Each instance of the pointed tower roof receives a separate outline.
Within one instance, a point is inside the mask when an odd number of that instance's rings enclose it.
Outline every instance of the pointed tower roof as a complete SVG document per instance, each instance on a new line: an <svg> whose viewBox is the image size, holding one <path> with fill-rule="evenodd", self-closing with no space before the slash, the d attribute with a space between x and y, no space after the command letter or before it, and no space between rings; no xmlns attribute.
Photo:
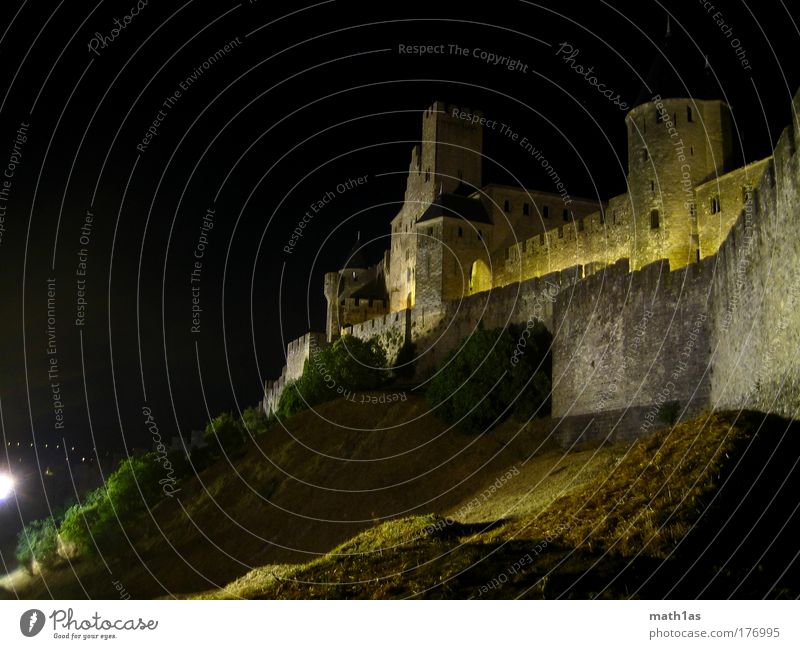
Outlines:
<svg viewBox="0 0 800 649"><path fill-rule="evenodd" d="M369 265L364 254L364 249L360 241L360 230L357 234L357 238L346 259L344 268L353 269L365 269L369 267Z"/></svg>
<svg viewBox="0 0 800 649"><path fill-rule="evenodd" d="M666 30L659 49L656 53L635 103L636 106L650 102L655 95L660 95L661 99L682 98L691 98L704 100L721 99L719 85L712 75L707 56L697 50L697 45L691 41L682 28L674 29L668 15Z"/></svg>

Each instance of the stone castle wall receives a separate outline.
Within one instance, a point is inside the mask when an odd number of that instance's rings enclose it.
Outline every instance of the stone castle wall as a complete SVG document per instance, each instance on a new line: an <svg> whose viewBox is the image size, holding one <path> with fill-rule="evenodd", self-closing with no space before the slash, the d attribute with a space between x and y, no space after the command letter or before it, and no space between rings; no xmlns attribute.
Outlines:
<svg viewBox="0 0 800 649"><path fill-rule="evenodd" d="M695 264L670 272L668 259L653 263L635 272L629 272L629 261L625 259L579 283L574 290L559 294L554 305L554 322L557 329L553 350L553 416L561 417L677 402L691 415L707 405L710 393L709 366L710 293L713 273L709 263Z"/></svg>
<svg viewBox="0 0 800 649"><path fill-rule="evenodd" d="M773 156L753 194L753 207L742 211L716 257L714 285L716 316L713 332L715 347L711 402L715 408L747 407L796 418L800 402L800 275L797 270L800 259L800 164L797 151L800 146L800 130L796 122L800 107L800 91L794 97L793 123L780 137Z"/></svg>
<svg viewBox="0 0 800 649"><path fill-rule="evenodd" d="M630 272L635 263L626 259L638 234L628 196L613 198L605 210L531 238L507 250L506 259L493 262L494 288L461 299L400 310L353 326L346 332L364 339L378 336L392 361L408 335L415 342L420 376L429 373L479 325L489 329L540 319L553 334L553 415L561 418L560 431L562 442L601 432L598 423L624 437L645 433L658 423L659 405L674 401L685 417L707 408L752 408L794 417L800 404L800 286L800 212L798 156L800 130L795 123L783 132L772 157L697 187L697 228L712 228L740 210L728 234L709 245L719 247L715 254L701 254L702 259L672 270L666 258ZM303 365L298 360L305 352L302 344L286 353L297 355L280 380L281 386ZM716 191L720 196L720 210L707 214ZM794 99L794 121L800 108L800 91Z"/></svg>
<svg viewBox="0 0 800 649"><path fill-rule="evenodd" d="M502 254L493 260L494 282L495 286L505 286L530 277L543 276L559 269L580 265L586 266L593 272L619 259L628 257L632 247L633 221L627 196L619 196L611 200L607 208L541 233L505 249Z"/></svg>
<svg viewBox="0 0 800 649"><path fill-rule="evenodd" d="M267 413L273 412L277 407L281 395L287 383L299 379L302 375L305 362L310 357L313 350L326 345L326 333L308 332L303 336L288 343L286 350L286 363L282 369L281 375L278 379L266 381L264 387L264 399L260 407Z"/></svg>
<svg viewBox="0 0 800 649"><path fill-rule="evenodd" d="M667 260L628 274L623 261L580 282L572 295L560 293L555 303L554 381L553 415L564 416L561 439L595 435L615 427L617 436L630 437L651 430L661 402L676 401L686 416L703 409L729 409L750 408L794 418L800 408L800 278L797 271L800 258L800 175L798 127L788 127L781 136L771 159L760 161L698 188L700 224L711 217L709 196L720 196L720 208L712 217L734 222L715 252L696 263L670 272ZM794 97L794 120L800 110L800 92Z"/></svg>
<svg viewBox="0 0 800 649"><path fill-rule="evenodd" d="M772 159L771 157L747 165L700 185L695 189L698 227L700 242L700 258L716 254L743 210L753 211L754 205L750 202L753 196L753 189L760 181Z"/></svg>

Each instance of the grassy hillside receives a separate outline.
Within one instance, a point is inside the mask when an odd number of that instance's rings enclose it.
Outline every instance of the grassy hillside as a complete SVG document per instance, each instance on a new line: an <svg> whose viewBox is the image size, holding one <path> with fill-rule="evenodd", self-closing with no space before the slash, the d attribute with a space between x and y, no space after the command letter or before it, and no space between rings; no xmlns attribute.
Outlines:
<svg viewBox="0 0 800 649"><path fill-rule="evenodd" d="M566 456L543 474L544 457L516 476L501 499L457 520L429 516L407 517L364 532L323 557L301 566L267 566L255 570L224 588L201 595L208 598L505 597L796 597L800 591L796 566L792 565L797 544L789 532L796 505L798 442L796 427L780 419L747 413L711 415L662 431L623 450L601 451L592 459L584 453ZM576 462L592 474L577 488L563 488L558 473L574 468Z"/></svg>
<svg viewBox="0 0 800 649"><path fill-rule="evenodd" d="M148 522L128 531L131 544L113 556L81 561L41 577L7 584L7 597L116 597L120 583L133 598L198 594L203 597L450 597L725 596L736 589L735 596L797 595L796 569L780 575L795 550L780 528L793 512L798 482L791 470L797 458L797 432L780 419L751 415L717 414L683 424L631 445L609 445L564 453L548 440L549 421L523 426L510 420L482 437L461 434L427 413L424 401L410 396L409 401L377 406L338 401L299 415L251 444L242 456L214 465L154 509Z"/></svg>

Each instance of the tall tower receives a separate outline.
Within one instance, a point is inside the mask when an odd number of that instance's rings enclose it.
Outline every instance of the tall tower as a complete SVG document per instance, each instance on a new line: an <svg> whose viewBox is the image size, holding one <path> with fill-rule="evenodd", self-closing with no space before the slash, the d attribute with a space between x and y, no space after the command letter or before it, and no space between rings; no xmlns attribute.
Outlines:
<svg viewBox="0 0 800 649"><path fill-rule="evenodd" d="M713 97L713 89L717 85L710 77L705 59L696 51L692 60L693 43L677 44L668 29L664 45L648 75L636 106L627 114L628 142L628 184L634 217L631 235L631 262L634 269L662 258L668 258L672 269L682 267L697 260L699 249L694 187L730 169L732 154L732 120L729 105Z"/></svg>
<svg viewBox="0 0 800 649"><path fill-rule="evenodd" d="M462 182L469 187L480 187L482 179L482 154L483 134L482 127L473 123L473 116L479 118L482 113L447 105L437 100L423 115L420 169L422 178L431 191L431 200L440 193L451 193Z"/></svg>
<svg viewBox="0 0 800 649"><path fill-rule="evenodd" d="M438 195L455 191L460 186L481 187L483 128L471 116L481 117L479 112L453 106L437 101L423 112L421 143L413 148L407 180L404 205L392 222L392 241L387 285L391 311L399 311L415 304L415 288L417 241L416 223Z"/></svg>

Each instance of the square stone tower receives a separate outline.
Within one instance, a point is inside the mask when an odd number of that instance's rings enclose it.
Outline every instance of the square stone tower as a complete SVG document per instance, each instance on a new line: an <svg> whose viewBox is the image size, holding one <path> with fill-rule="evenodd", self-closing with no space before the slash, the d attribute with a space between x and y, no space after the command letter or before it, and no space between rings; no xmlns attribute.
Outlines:
<svg viewBox="0 0 800 649"><path fill-rule="evenodd" d="M437 101L422 113L422 142L413 149L407 180L404 204L397 216L393 219L389 268L387 274L387 283L390 311L398 311L412 306L416 303L417 221L439 194L454 192L459 186L477 189L481 186L483 133L482 127L459 117L462 109Z"/></svg>

